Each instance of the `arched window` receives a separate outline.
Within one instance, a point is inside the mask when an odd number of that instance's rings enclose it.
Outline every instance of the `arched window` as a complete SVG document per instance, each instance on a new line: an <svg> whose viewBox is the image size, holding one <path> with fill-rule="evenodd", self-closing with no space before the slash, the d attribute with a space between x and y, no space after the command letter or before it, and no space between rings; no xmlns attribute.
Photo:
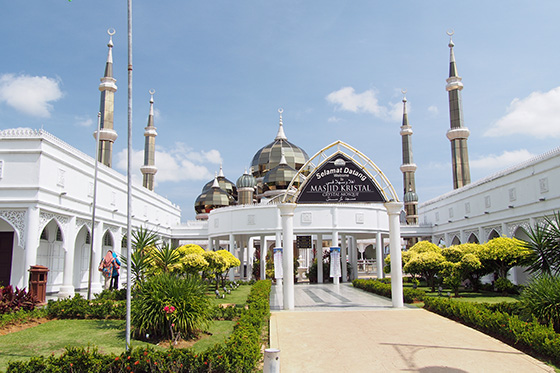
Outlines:
<svg viewBox="0 0 560 373"><path fill-rule="evenodd" d="M48 232L46 226L41 233L40 239L43 240L49 241L48 240Z"/></svg>
<svg viewBox="0 0 560 373"><path fill-rule="evenodd" d="M103 245L106 246L113 246L113 241L111 235L110 236L109 232L106 232L103 238Z"/></svg>
<svg viewBox="0 0 560 373"><path fill-rule="evenodd" d="M91 244L91 236L89 231L87 231L86 235L85 244Z"/></svg>
<svg viewBox="0 0 560 373"><path fill-rule="evenodd" d="M471 233L468 239L468 243L477 243L478 245L479 241L475 234L473 233Z"/></svg>
<svg viewBox="0 0 560 373"><path fill-rule="evenodd" d="M62 233L60 227L57 227L56 237L56 241L62 242L63 240Z"/></svg>
<svg viewBox="0 0 560 373"><path fill-rule="evenodd" d="M124 235L121 241L121 246L122 248L126 248L127 246L127 235Z"/></svg>

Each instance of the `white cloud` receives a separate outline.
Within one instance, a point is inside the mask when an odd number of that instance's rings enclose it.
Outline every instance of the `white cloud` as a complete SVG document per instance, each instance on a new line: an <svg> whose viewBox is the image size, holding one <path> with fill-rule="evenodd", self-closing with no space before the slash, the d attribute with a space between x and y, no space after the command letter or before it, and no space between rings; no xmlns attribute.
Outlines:
<svg viewBox="0 0 560 373"><path fill-rule="evenodd" d="M521 150L509 151L505 151L500 155L491 154L478 159L471 160L470 163L471 168L476 169L487 170L485 171L501 170L514 165L518 164L536 156L525 149L519 149Z"/></svg>
<svg viewBox="0 0 560 373"><path fill-rule="evenodd" d="M506 115L496 121L483 135L493 137L516 134L527 135L538 138L554 137L556 138L560 137L560 86L547 92L534 92L524 99L515 98L508 107Z"/></svg>
<svg viewBox="0 0 560 373"><path fill-rule="evenodd" d="M357 113L363 112L372 114L377 117L384 120L399 120L402 116L402 104L390 104L387 106L381 105L374 90L368 90L361 93L356 93L355 89L351 87L344 87L339 90L330 93L326 96L326 100L330 103L335 105L337 110L346 111Z"/></svg>
<svg viewBox="0 0 560 373"><path fill-rule="evenodd" d="M80 127L91 127L94 123L93 119L83 116L76 116L75 119L75 125L79 126Z"/></svg>
<svg viewBox="0 0 560 373"><path fill-rule="evenodd" d="M437 115L439 114L439 110L436 106L432 105L427 108L428 112L433 115Z"/></svg>
<svg viewBox="0 0 560 373"><path fill-rule="evenodd" d="M208 167L203 163L217 164L221 163L222 158L219 151L215 150L196 152L188 148L183 143L178 143L173 149L169 150L156 149L156 166L158 170L155 178L156 184L160 182L177 182L189 180L202 180L206 181L212 179L214 172L209 171ZM135 180L141 179L140 167L144 164L144 150L133 150L132 161L133 176ZM117 162L116 167L124 171L127 165L127 150L125 148L117 154Z"/></svg>
<svg viewBox="0 0 560 373"><path fill-rule="evenodd" d="M62 93L59 87L59 80L45 77L22 75L17 76L13 74L4 74L0 76L0 102L3 102L15 109L28 115L40 117L49 117L53 107L50 103L58 100L62 97Z"/></svg>
<svg viewBox="0 0 560 373"><path fill-rule="evenodd" d="M333 123L340 122L341 120L342 119L335 116L332 116L327 119L328 122Z"/></svg>

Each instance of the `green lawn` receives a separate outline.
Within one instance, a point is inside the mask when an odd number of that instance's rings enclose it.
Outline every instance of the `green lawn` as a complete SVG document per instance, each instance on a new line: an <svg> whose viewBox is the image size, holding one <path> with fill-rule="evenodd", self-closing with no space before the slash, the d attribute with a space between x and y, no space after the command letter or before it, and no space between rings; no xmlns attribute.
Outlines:
<svg viewBox="0 0 560 373"><path fill-rule="evenodd" d="M214 292L215 287L213 286L209 287L208 294L210 298L213 305L224 304L235 304L239 306L244 305L247 299L249 293L251 289L251 285L241 285L236 289L232 291L231 290L231 294L226 294L226 298L216 298ZM224 293L222 289L220 289L220 294Z"/></svg>
<svg viewBox="0 0 560 373"><path fill-rule="evenodd" d="M47 356L52 354L59 355L64 351L66 346L79 347L95 346L102 353L110 353L121 354L125 348L125 320L53 320L43 324L16 332L0 336L0 371L4 371L9 361L18 360L26 360L34 356L42 355ZM234 321L212 321L208 331L211 335L206 335L194 344L193 348L197 351L203 351L208 348L227 339L233 330ZM213 305L234 303L238 307L243 307L252 286L242 285L222 299L217 299L213 294L213 289L209 290L210 301ZM165 349L167 347L159 347L149 343L132 340L132 347L141 347L148 346Z"/></svg>
<svg viewBox="0 0 560 373"><path fill-rule="evenodd" d="M218 343L225 341L229 336L233 330L233 327L235 323L234 321L229 321L225 320L221 321L214 320L211 324L208 331L211 335L200 340L193 345L193 349L198 352L202 352L208 348L213 346Z"/></svg>
<svg viewBox="0 0 560 373"><path fill-rule="evenodd" d="M0 370L6 370L8 361L15 360L23 360L40 355L47 356L53 353L57 355L62 353L66 346L96 346L100 352L120 354L125 350L125 320L53 320L43 324L17 332L0 336ZM146 346L151 344L132 340L132 347Z"/></svg>

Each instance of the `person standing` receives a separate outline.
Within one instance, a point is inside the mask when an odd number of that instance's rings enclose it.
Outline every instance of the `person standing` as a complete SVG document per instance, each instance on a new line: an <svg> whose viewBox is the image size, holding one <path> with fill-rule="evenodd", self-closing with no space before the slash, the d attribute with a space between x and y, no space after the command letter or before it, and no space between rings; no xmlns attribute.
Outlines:
<svg viewBox="0 0 560 373"><path fill-rule="evenodd" d="M111 291L113 289L117 290L118 289L118 285L119 271L121 264L116 253L112 253L113 257L113 267L111 279L110 283L110 287Z"/></svg>
<svg viewBox="0 0 560 373"><path fill-rule="evenodd" d="M104 285L104 289L110 289L113 271L116 263L111 250L110 249L102 260L99 266L99 270L101 271L105 281Z"/></svg>

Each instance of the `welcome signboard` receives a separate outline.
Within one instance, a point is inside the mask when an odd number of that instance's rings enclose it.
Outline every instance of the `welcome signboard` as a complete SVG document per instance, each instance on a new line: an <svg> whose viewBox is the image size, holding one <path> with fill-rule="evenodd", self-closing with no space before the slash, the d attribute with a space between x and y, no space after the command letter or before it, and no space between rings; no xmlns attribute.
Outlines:
<svg viewBox="0 0 560 373"><path fill-rule="evenodd" d="M297 199L296 203L326 203L379 202L386 202L376 183L365 170L345 155L340 153L336 153L320 165L315 171L310 174Z"/></svg>

